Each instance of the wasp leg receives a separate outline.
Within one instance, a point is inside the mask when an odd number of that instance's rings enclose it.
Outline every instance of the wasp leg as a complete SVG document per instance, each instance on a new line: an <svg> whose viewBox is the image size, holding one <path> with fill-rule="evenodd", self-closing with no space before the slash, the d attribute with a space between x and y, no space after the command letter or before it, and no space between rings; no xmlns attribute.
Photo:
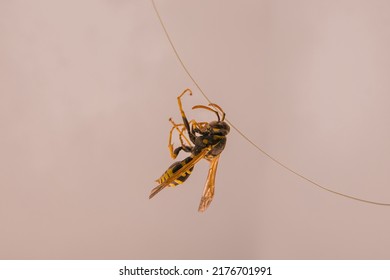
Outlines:
<svg viewBox="0 0 390 280"><path fill-rule="evenodd" d="M194 120L193 120L190 121L192 134L193 133L198 133L204 135L204 134L208 132L206 132L207 125L210 124L207 122L197 122Z"/></svg>
<svg viewBox="0 0 390 280"><path fill-rule="evenodd" d="M171 152L171 156L174 160L178 155L181 150L182 150L186 152L191 152L192 150L192 148L188 146L182 145L184 146L180 146L176 148L176 149Z"/></svg>
<svg viewBox="0 0 390 280"><path fill-rule="evenodd" d="M181 97L187 92L189 92L189 95L192 95L192 91L190 89L186 89L177 97L179 109L183 120L184 125L188 133L190 139L193 144L195 144L196 135L190 130L190 126L188 120L182 107Z"/></svg>
<svg viewBox="0 0 390 280"><path fill-rule="evenodd" d="M185 145L183 141L183 137L189 146L193 145L192 144L184 134L184 132L186 129L184 124L177 124L170 118L169 120L173 126L173 128L174 128L178 131L179 135L179 139L182 145ZM179 127L183 127L182 128L180 131Z"/></svg>
<svg viewBox="0 0 390 280"><path fill-rule="evenodd" d="M177 124L170 118L169 120L172 124L173 126L170 131L169 136L169 141L168 146L170 153L170 155L174 160L182 149L183 150L187 152L191 152L192 151L191 143L183 133L185 129L184 124ZM174 150L173 151L172 136L173 130L175 130L176 129L179 133L179 139L182 145ZM189 145L184 144L183 139L184 138ZM179 127L183 127L180 131Z"/></svg>

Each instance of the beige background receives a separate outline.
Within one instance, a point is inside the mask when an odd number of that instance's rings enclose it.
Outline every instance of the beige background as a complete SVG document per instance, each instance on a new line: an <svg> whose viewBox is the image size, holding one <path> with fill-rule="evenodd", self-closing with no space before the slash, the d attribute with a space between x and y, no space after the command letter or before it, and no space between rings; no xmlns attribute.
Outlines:
<svg viewBox="0 0 390 280"><path fill-rule="evenodd" d="M186 87L194 88L195 96L183 99L191 118L212 120L213 114L189 111L192 105L206 102L180 67L162 31L150 2L141 0L37 1L0 1L0 259L316 259L390 259L390 208L359 203L320 190L278 166L253 148L233 130L229 136L228 144L220 162L215 200L207 212L199 215L196 211L207 173L207 162L200 162L185 185L164 191L151 201L147 198L156 178L172 163L166 148L170 116L180 120L175 97ZM390 202L389 92L390 88L390 1L221 1L156 1L171 36L189 69L213 101L225 108L229 119L257 144L292 168L335 190L370 200Z"/></svg>

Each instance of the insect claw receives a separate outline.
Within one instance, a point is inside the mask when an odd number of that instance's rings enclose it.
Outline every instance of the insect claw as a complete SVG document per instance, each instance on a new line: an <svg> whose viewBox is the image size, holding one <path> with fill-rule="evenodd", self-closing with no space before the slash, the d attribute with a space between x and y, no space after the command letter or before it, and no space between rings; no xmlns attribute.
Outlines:
<svg viewBox="0 0 390 280"><path fill-rule="evenodd" d="M191 94L192 96L192 90L188 88L185 90L185 92L188 91L190 96Z"/></svg>
<svg viewBox="0 0 390 280"><path fill-rule="evenodd" d="M189 92L189 95L192 95L192 91L188 88L186 89L177 97L179 101L179 105L180 104L180 100L183 95L187 92ZM181 107L181 105L178 106Z"/></svg>

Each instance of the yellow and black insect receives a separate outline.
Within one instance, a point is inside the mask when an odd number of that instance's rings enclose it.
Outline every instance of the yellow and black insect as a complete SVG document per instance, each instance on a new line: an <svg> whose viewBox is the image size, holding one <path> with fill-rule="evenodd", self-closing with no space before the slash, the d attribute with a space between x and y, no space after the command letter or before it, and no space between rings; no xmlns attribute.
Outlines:
<svg viewBox="0 0 390 280"><path fill-rule="evenodd" d="M213 199L215 187L215 180L219 157L221 153L224 149L227 141L226 136L230 130L230 126L224 121L225 114L221 107L213 103L208 106L200 105L196 105L191 109L205 109L214 112L219 120L210 122L196 122L194 119L189 122L182 107L181 98L186 93L192 94L191 89L185 89L177 98L180 111L183 120L183 124L177 124L171 119L169 119L173 126L169 134L169 142L168 147L172 158L175 159L181 150L192 154L183 160L173 163L156 182L160 184L151 191L149 198L153 197L159 192L166 187L173 187L183 183L190 175L195 165L203 158L209 161L210 165L208 175L198 210L201 212L205 211ZM174 130L178 131L181 145L173 150L172 138L172 134ZM189 139L183 133L187 131Z"/></svg>

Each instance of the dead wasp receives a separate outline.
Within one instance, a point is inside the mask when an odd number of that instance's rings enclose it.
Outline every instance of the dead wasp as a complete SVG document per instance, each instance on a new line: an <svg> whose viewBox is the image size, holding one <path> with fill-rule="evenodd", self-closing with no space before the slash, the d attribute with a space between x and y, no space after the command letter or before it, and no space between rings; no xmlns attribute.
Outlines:
<svg viewBox="0 0 390 280"><path fill-rule="evenodd" d="M191 109L205 109L214 112L217 116L218 121L206 122L197 122L193 120L189 122L182 107L181 98L187 92L192 95L191 89L186 89L177 97L179 109L183 120L183 124L177 124L170 118L169 120L173 126L170 131L169 136L169 142L168 147L172 158L175 159L181 150L192 154L183 160L173 163L163 174L160 178L155 181L160 184L152 190L149 197L150 199L166 187L173 187L183 183L190 175L195 165L203 158L209 161L210 165L206 182L199 206L198 211L202 212L205 211L213 199L215 187L215 180L218 163L221 152L224 150L227 140L226 136L230 130L230 126L224 121L225 114L221 107L212 103L207 106L201 105L196 105ZM173 150L172 138L172 134L174 130L178 131L181 145ZM190 140L183 134L186 130Z"/></svg>

